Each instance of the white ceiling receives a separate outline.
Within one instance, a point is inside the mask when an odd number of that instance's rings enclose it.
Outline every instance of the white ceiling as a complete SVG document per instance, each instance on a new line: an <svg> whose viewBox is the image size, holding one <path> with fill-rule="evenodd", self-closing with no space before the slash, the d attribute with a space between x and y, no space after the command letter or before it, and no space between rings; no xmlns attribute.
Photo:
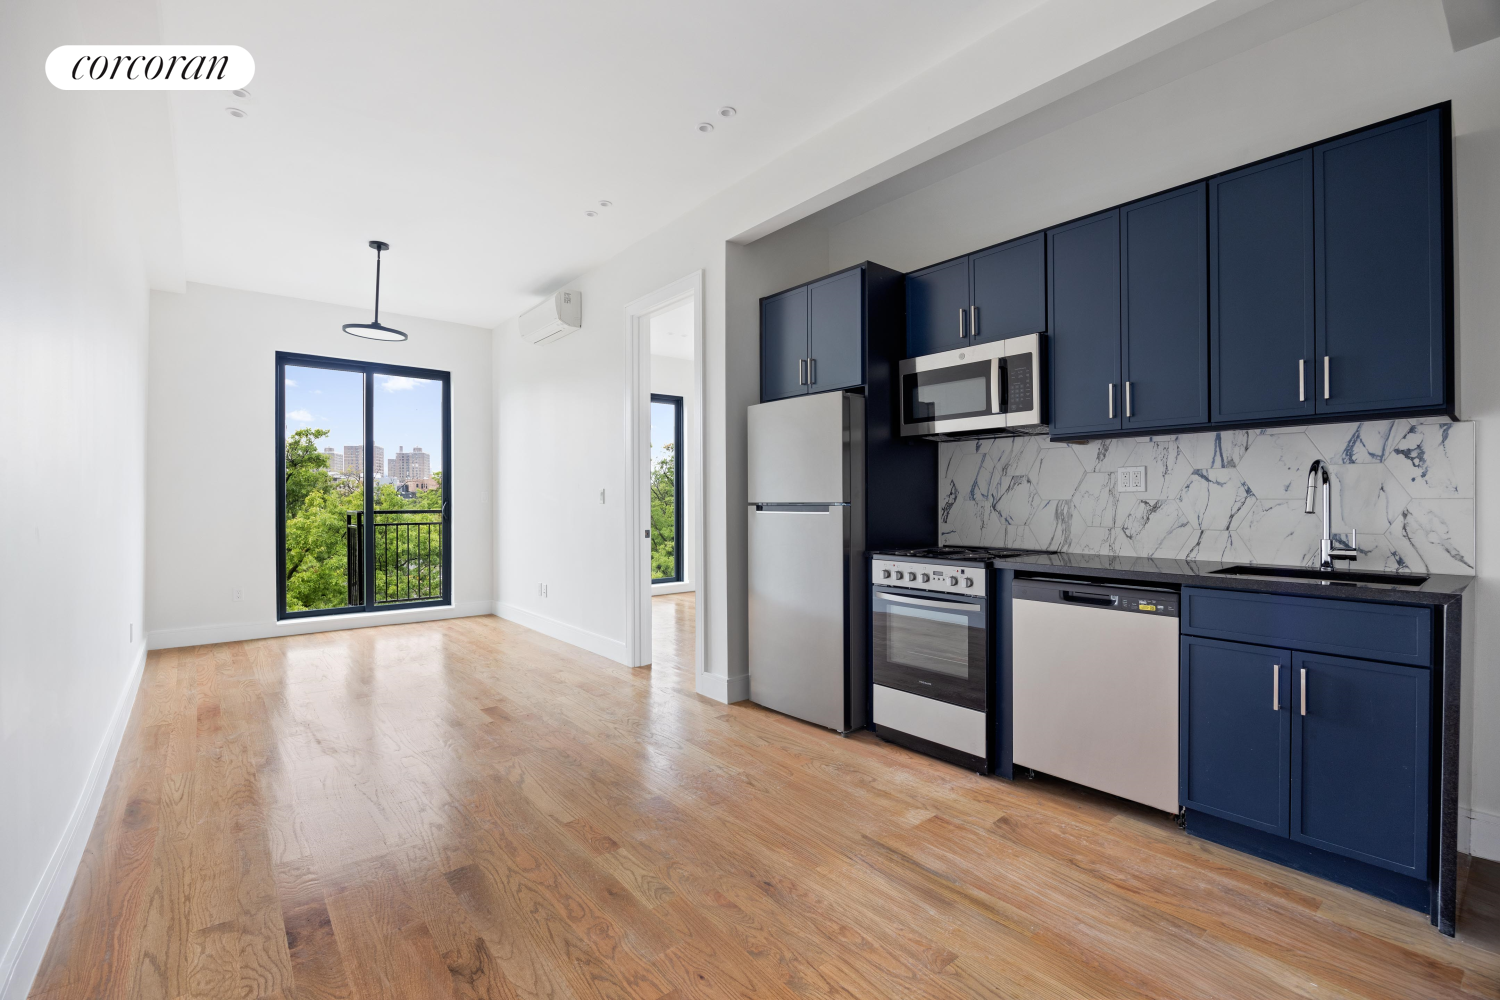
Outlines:
<svg viewBox="0 0 1500 1000"><path fill-rule="evenodd" d="M693 353L693 316L694 304L692 300L687 300L650 316L650 354L687 360L691 360Z"/></svg>
<svg viewBox="0 0 1500 1000"><path fill-rule="evenodd" d="M238 44L250 49L258 64L248 100L208 91L172 95L187 280L368 307L372 292L372 237L389 241L381 298L383 310L492 326L926 69L1043 2L1039 0L817 0L759 0L755 3L695 0L439 2L162 0L163 41ZM250 116L235 120L224 109L242 106ZM739 109L732 119L718 117L721 104ZM714 133L698 134L699 121L713 121Z"/></svg>

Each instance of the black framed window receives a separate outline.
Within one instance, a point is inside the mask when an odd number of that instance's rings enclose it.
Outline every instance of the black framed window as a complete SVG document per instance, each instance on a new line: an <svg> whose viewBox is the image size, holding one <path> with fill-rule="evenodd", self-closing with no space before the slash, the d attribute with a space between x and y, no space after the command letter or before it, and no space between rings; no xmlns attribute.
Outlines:
<svg viewBox="0 0 1500 1000"><path fill-rule="evenodd" d="M276 504L278 619L451 604L451 510L450 377L448 372L279 352L276 356Z"/></svg>
<svg viewBox="0 0 1500 1000"><path fill-rule="evenodd" d="M651 460L650 483L651 537L651 566L653 583L679 583L685 578L682 548L683 476L683 397L651 393Z"/></svg>

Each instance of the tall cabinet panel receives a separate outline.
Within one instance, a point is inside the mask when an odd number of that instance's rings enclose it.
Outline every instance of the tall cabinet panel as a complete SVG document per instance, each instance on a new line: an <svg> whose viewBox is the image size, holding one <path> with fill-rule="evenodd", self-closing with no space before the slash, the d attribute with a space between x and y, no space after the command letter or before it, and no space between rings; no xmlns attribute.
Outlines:
<svg viewBox="0 0 1500 1000"><path fill-rule="evenodd" d="M1215 178L1209 184L1210 303L1212 420L1219 423L1309 417L1315 412L1313 167L1311 150L1307 150Z"/></svg>
<svg viewBox="0 0 1500 1000"><path fill-rule="evenodd" d="M864 362L863 269L852 269L808 285L809 314L808 355L810 365L807 378L810 393L858 386L864 383Z"/></svg>
<svg viewBox="0 0 1500 1000"><path fill-rule="evenodd" d="M967 257L914 272L906 276L907 337L906 350L908 358L957 349L968 345L969 263Z"/></svg>
<svg viewBox="0 0 1500 1000"><path fill-rule="evenodd" d="M1447 241L1443 178L1446 119L1438 109L1314 147L1318 409L1320 413L1440 406L1446 401L1447 298L1444 275Z"/></svg>
<svg viewBox="0 0 1500 1000"><path fill-rule="evenodd" d="M1148 428L1208 423L1208 304L1205 211L1206 186L1201 182L1123 207L1121 213L1123 258L1122 283L1123 429Z"/></svg>
<svg viewBox="0 0 1500 1000"><path fill-rule="evenodd" d="M1049 231L1047 235L1048 310L1051 356L1052 417L1050 426L1053 437L1073 437L1121 430L1122 422L1120 335L1120 210L1111 210Z"/></svg>
<svg viewBox="0 0 1500 1000"><path fill-rule="evenodd" d="M762 336L761 376L762 380L762 402L806 393L806 363L808 344L808 289L804 286L762 300L761 332Z"/></svg>
<svg viewBox="0 0 1500 1000"><path fill-rule="evenodd" d="M1045 234L1037 233L970 256L971 320L970 343L986 343L1014 337L1046 332Z"/></svg>

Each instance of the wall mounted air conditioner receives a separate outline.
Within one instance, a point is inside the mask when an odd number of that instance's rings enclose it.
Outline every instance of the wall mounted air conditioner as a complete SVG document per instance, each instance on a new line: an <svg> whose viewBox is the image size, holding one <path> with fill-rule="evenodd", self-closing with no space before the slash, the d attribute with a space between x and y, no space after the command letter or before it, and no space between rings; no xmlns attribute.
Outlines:
<svg viewBox="0 0 1500 1000"><path fill-rule="evenodd" d="M581 292L574 290L561 290L548 297L544 302L519 316L519 331L524 340L533 343L540 343L557 340L581 328Z"/></svg>

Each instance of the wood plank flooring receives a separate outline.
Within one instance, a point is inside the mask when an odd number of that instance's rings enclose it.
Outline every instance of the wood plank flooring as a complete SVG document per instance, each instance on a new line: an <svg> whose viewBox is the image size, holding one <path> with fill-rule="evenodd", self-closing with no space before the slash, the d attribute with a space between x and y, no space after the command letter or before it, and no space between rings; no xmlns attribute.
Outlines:
<svg viewBox="0 0 1500 1000"><path fill-rule="evenodd" d="M492 616L154 652L77 879L31 995L36 998L634 998L688 997L1425 998L1500 997L1500 880L1489 862L1470 867L1457 941L1440 937L1419 914L1189 838L1164 816L1064 784L986 779L860 735L845 739L751 705L721 706L692 693L692 596L661 600L656 665L633 671Z"/></svg>

